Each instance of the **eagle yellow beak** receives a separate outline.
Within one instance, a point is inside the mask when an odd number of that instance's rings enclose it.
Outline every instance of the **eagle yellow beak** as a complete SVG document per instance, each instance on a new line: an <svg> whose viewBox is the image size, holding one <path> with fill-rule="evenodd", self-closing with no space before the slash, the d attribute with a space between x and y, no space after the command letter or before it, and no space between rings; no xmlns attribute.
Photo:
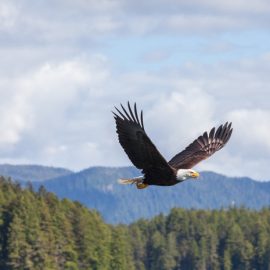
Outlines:
<svg viewBox="0 0 270 270"><path fill-rule="evenodd" d="M191 174L192 179L193 178L195 178L199 177L199 173L197 172L195 172Z"/></svg>

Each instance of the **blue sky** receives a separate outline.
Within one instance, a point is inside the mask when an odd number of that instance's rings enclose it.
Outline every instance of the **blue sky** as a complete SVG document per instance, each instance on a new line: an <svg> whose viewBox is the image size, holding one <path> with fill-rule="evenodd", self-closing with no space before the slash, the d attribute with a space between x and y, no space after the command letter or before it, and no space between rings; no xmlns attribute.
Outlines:
<svg viewBox="0 0 270 270"><path fill-rule="evenodd" d="M238 33L225 33L220 35L208 36L196 35L164 36L156 35L148 37L133 37L115 38L109 41L101 51L105 55L120 69L126 69L133 71L145 69L145 70L156 71L162 68L167 68L180 66L187 62L198 62L204 64L211 64L221 62L226 62L240 60L247 57L252 58L257 57L266 52L270 46L270 39L267 32L263 31L262 32L248 31L240 34Z"/></svg>
<svg viewBox="0 0 270 270"><path fill-rule="evenodd" d="M213 157L197 166L197 170L211 170L228 175L239 176L249 176L259 180L270 180L270 87L270 26L270 6L266 0L252 1L235 0L231 1L196 0L188 1L165 0L145 1L102 0L98 1L74 0L23 1L1 0L0 6L0 123L2 130L0 137L0 163L23 164L39 164L65 167L76 170L96 165L119 166L131 164L118 143L111 111L116 104L137 101L138 106L144 110L146 130L167 160L204 132L227 121L233 121L234 133L228 145Z"/></svg>

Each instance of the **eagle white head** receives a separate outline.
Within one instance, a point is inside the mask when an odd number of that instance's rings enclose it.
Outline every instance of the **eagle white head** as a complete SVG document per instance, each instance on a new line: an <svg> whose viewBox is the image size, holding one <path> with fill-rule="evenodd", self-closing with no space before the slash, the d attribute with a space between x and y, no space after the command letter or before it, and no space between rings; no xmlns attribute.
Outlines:
<svg viewBox="0 0 270 270"><path fill-rule="evenodd" d="M194 178L195 179L199 177L199 173L191 169L179 169L177 172L176 177L178 181L182 181L186 180L190 178Z"/></svg>

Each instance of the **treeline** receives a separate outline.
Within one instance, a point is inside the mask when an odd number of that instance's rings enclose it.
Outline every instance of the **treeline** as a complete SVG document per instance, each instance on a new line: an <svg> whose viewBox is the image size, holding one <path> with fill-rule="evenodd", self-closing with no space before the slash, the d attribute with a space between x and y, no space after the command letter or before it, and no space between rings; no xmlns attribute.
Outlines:
<svg viewBox="0 0 270 270"><path fill-rule="evenodd" d="M167 270L171 269L176 270L208 269L210 270L219 269L226 270L247 269L265 270L270 269L270 209L264 209L257 212L242 208L235 208L220 210L209 211L205 210L187 210L176 208L171 210L170 214L166 217L161 215L149 221L139 221L134 224L130 225L129 230L132 240L133 253L136 269L144 269L151 270L158 269Z"/></svg>
<svg viewBox="0 0 270 270"><path fill-rule="evenodd" d="M135 269L132 257L132 252L127 227L113 227L104 223L99 214L95 211L90 211L79 203L70 201L66 199L60 200L52 193L47 192L42 186L38 192L34 192L30 184L28 188L22 189L19 184L12 184L11 180L6 180L0 176L0 269L7 270L15 269L22 270L53 270L57 269L72 270L113 269L118 270Z"/></svg>
<svg viewBox="0 0 270 270"><path fill-rule="evenodd" d="M95 211L89 210L80 204L66 199L60 200L53 194L41 187L38 192L34 192L31 185L23 189L18 184L14 184L9 180L0 177L0 269L9 270L13 269L24 270L53 270L57 269L72 270L168 270L208 269L210 270L249 269L263 270L270 269L270 209L264 209L260 211L253 211L242 208L234 208L214 211L173 209L168 216L160 215L151 220L140 220L128 226L124 225L113 226L104 223L99 214Z"/></svg>

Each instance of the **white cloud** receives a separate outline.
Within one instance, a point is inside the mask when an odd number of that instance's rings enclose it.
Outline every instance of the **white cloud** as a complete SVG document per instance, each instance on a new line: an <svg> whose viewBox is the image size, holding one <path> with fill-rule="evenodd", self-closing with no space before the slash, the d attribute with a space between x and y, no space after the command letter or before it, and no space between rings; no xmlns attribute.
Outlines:
<svg viewBox="0 0 270 270"><path fill-rule="evenodd" d="M144 110L146 130L161 152L168 159L184 148L205 131L226 121L233 121L234 132L228 145L213 157L201 163L198 168L204 170L209 169L229 175L247 175L266 180L266 172L270 175L266 162L270 157L270 145L268 141L270 114L267 101L269 80L267 70L268 60L267 54L246 64L239 62L233 65L223 64L217 68L216 64L206 65L188 64L176 70L169 69L156 72L114 72L111 65L103 55L96 55L92 57L80 56L67 60L46 62L35 68L29 69L10 80L6 77L0 78L0 86L9 87L10 92L2 91L0 122L2 130L0 137L0 161L39 163L78 169L94 165L118 166L131 164L118 143L113 118L110 111L121 102L137 101L138 107ZM259 170L260 164L265 167L263 171ZM265 72L257 72L259 66Z"/></svg>
<svg viewBox="0 0 270 270"><path fill-rule="evenodd" d="M43 147L46 149L45 154L55 154L59 148L62 152L61 141L67 141L72 140L73 132L75 132L73 123L68 122L71 120L76 121L76 117L80 116L84 109L83 105L88 101L91 107L91 100L102 95L102 86L107 76L105 67L103 69L104 60L97 56L87 62L81 59L74 59L69 61L58 63L46 63L35 71L24 74L15 79L12 84L12 98L8 99L1 99L1 105L2 111L0 120L3 131L0 135L0 142L3 148L11 146L15 144L19 150L24 144L29 143L29 148L33 155L39 155ZM81 125L88 115L83 115ZM14 150L14 154L18 155L18 151ZM52 147L51 145L57 144Z"/></svg>
<svg viewBox="0 0 270 270"><path fill-rule="evenodd" d="M137 89L145 89L144 93L137 94L140 106L144 108L145 122L145 127L150 137L159 149L168 159L184 148L196 138L211 127L220 125L227 121L232 121L234 130L232 137L227 146L208 160L204 161L197 166L201 170L213 170L230 176L249 176L258 179L269 180L270 171L267 164L270 154L269 146L270 122L269 104L268 100L270 79L266 71L269 64L266 55L255 59L244 59L239 62L233 62L219 65L213 64L202 65L190 64L178 70L168 70L164 72L148 74L144 73L126 77L126 83L130 82Z"/></svg>
<svg viewBox="0 0 270 270"><path fill-rule="evenodd" d="M0 4L0 19L1 25L0 30L5 36L6 42L8 41L13 44L35 44L43 46L49 46L53 44L64 47L69 47L76 44L82 47L86 41L87 46L91 46L98 40L104 40L108 35L115 36L125 36L152 34L159 35L171 33L184 33L188 34L203 33L214 33L219 34L221 31L225 33L229 30L233 32L241 30L248 30L260 27L268 30L269 26L268 16L270 12L268 2L263 0L259 1L214 1L210 0L200 1L196 0L187 2L185 1L166 1L162 0L158 1L141 1L137 2L117 0L117 1L49 1L36 3L35 5L29 5L29 1L16 1L5 1Z"/></svg>
<svg viewBox="0 0 270 270"><path fill-rule="evenodd" d="M265 157L270 156L270 142L269 138L270 130L270 110L252 109L246 110L248 109L241 109L239 110L234 110L229 113L229 118L236 124L238 128L238 132L236 134L236 138L238 146L242 151L246 152L247 155L256 155L260 154L260 155ZM244 134L244 140L242 139Z"/></svg>
<svg viewBox="0 0 270 270"><path fill-rule="evenodd" d="M16 21L17 14L17 10L10 2L6 1L1 1L0 6L0 31L6 31L11 30L11 29L14 25Z"/></svg>
<svg viewBox="0 0 270 270"><path fill-rule="evenodd" d="M266 99L269 81L267 72L261 73L256 72L258 65L262 71L268 64L267 57L260 57L246 65L239 63L233 67L229 65L220 65L218 70L214 65L203 65L189 64L178 69L150 72L113 72L109 62L101 54L90 57L81 56L64 61L47 62L32 70L27 70L11 80L0 78L0 85L7 87L9 82L10 92L2 91L0 100L1 110L0 124L3 131L0 135L0 161L38 163L78 169L94 165L118 166L131 164L118 143L113 119L110 110L121 102L137 101L138 107L144 110L146 130L161 152L168 159L184 148L205 131L228 120L233 122L234 132L228 145L213 157L201 163L198 168L203 170L210 169L229 175L247 175L266 180L266 170L270 176L266 161L270 155L270 145L268 141L270 113L266 107L268 103ZM246 97L256 93L251 103ZM261 164L266 168L262 171L259 170Z"/></svg>
<svg viewBox="0 0 270 270"><path fill-rule="evenodd" d="M146 113L146 129L151 131L151 135L149 134L157 144L159 148L169 160L178 151L183 149L204 131L212 127L213 123L214 104L211 96L200 89L193 88L186 89L176 88L175 90L169 93L156 96L153 107Z"/></svg>
<svg viewBox="0 0 270 270"><path fill-rule="evenodd" d="M228 120L233 121L234 133L228 145L213 157L198 165L199 169L212 169L228 175L248 175L261 179L270 174L267 163L270 155L270 147L268 138L270 114L269 109L269 54L266 40L263 44L248 40L245 48L252 48L247 55L242 52L245 41L238 42L223 37L228 33L241 33L252 29L268 31L270 10L268 2L263 0L246 2L242 0L232 1L194 0L189 2L172 0L146 1L71 1L40 1L30 6L28 1L1 1L0 6L0 127L0 162L38 163L79 169L94 165L126 165L130 163L117 141L113 119L110 111L121 102L134 101L144 110L146 131L167 159L185 147L203 132ZM212 53L231 53L228 58L213 59ZM135 39L125 43L116 52L118 42L130 36ZM154 44L158 41L170 37L171 43ZM126 69L120 61L133 68ZM237 52L242 56L232 57ZM198 37L195 41L188 36ZM146 56L141 59L137 54ZM206 41L201 42L202 35ZM159 38L150 40L154 36Z"/></svg>

